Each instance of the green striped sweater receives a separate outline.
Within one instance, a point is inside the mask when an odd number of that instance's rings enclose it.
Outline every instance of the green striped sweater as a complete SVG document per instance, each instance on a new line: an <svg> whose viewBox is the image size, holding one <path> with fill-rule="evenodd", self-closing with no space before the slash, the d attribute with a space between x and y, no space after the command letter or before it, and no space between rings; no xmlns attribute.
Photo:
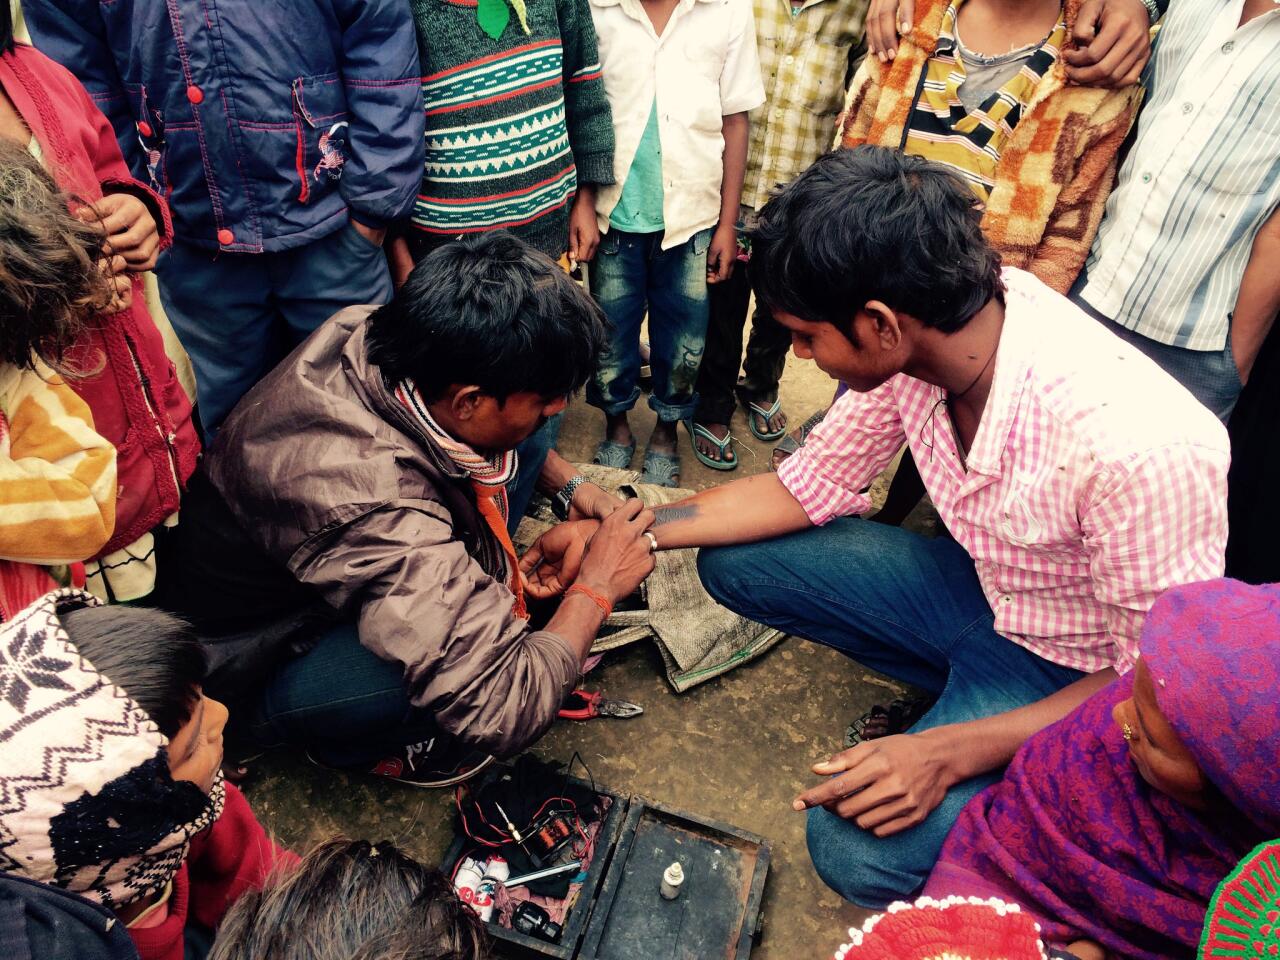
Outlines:
<svg viewBox="0 0 1280 960"><path fill-rule="evenodd" d="M509 20L496 41L479 25L478 3L510 4L511 0L411 0L419 41L426 126L426 156L424 178L412 218L415 229L442 237L505 228L554 258L567 250L569 208L579 183L611 184L614 143L611 115L602 82L593 23L586 0L526 0L526 30L517 9L508 6Z"/></svg>

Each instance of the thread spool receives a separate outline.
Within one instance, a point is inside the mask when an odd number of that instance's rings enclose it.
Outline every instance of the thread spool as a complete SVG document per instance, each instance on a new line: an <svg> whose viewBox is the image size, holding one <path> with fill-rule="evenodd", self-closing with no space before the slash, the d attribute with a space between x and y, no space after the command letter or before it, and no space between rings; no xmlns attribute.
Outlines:
<svg viewBox="0 0 1280 960"><path fill-rule="evenodd" d="M675 900L680 894L684 880L684 873L680 862L674 861L663 873L660 885L660 895L667 900Z"/></svg>

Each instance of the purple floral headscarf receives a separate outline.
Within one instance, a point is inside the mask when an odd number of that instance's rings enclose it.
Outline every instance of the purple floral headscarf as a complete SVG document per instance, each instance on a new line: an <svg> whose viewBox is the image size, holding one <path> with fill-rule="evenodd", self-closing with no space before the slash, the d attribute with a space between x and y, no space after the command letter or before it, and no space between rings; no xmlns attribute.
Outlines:
<svg viewBox="0 0 1280 960"><path fill-rule="evenodd" d="M924 890L929 896L994 896L1019 903L1041 922L1047 943L1066 944L1081 937L1093 940L1120 957L1154 960L1195 956L1206 909L1217 885L1256 844L1280 833L1280 586L1255 587L1226 579L1172 589L1158 600L1147 617L1139 647L1164 714L1227 803L1207 813L1193 812L1148 785L1138 774L1111 714L1114 706L1132 695L1132 674L1101 691L1066 718L1027 741L1002 780L973 799L961 815Z"/></svg>

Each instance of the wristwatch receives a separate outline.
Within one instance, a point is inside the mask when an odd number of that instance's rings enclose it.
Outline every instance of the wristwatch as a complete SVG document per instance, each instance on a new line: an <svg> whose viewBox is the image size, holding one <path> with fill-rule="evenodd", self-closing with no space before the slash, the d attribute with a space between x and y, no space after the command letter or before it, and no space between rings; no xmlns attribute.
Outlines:
<svg viewBox="0 0 1280 960"><path fill-rule="evenodd" d="M585 477L579 474L574 476L566 483L564 487L551 498L551 507L554 514L559 520L564 521L569 518L570 509L575 492L580 485L587 482Z"/></svg>

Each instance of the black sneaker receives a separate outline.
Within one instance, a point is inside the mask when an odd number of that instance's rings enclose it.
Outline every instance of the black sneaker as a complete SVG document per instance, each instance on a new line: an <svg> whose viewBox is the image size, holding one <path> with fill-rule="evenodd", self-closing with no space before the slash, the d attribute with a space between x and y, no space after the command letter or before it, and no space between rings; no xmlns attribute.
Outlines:
<svg viewBox="0 0 1280 960"><path fill-rule="evenodd" d="M447 787L469 779L492 762L494 757L468 747L453 737L442 735L418 743L406 745L395 753L381 759L372 765L346 768L347 772L357 772L382 777L412 786L424 788Z"/></svg>

